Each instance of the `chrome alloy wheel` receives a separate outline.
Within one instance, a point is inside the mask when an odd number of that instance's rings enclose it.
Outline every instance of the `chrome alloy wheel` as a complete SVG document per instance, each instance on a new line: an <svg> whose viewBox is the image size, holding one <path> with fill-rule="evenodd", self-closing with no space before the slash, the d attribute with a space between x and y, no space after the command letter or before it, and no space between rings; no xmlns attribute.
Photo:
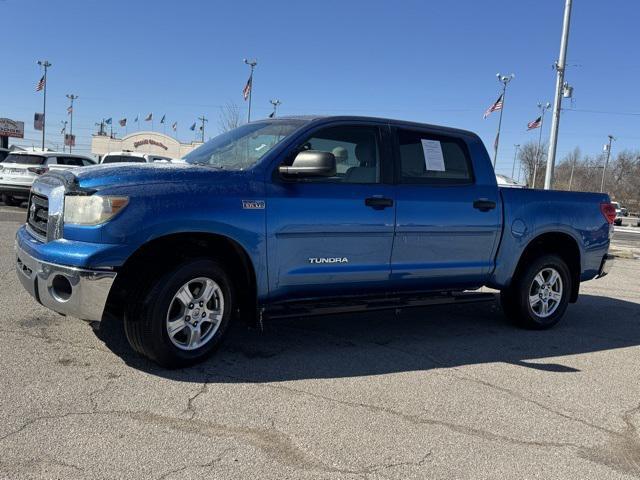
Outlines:
<svg viewBox="0 0 640 480"><path fill-rule="evenodd" d="M561 302L563 294L563 284L562 279L558 271L550 267L542 269L534 278L530 287L529 294L529 303L532 311L537 317L542 318L548 317L556 311Z"/></svg>
<svg viewBox="0 0 640 480"><path fill-rule="evenodd" d="M166 327L169 338L176 347L183 350L194 350L200 348L212 339L220 327L224 312L224 295L218 284L210 278L199 277L191 280L183 285L174 296L169 306L166 318Z"/></svg>

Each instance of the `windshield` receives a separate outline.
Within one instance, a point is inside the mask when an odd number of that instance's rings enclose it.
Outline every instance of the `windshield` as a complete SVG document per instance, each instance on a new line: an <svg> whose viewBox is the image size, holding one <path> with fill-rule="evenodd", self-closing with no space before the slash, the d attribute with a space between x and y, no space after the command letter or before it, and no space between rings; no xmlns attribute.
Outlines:
<svg viewBox="0 0 640 480"><path fill-rule="evenodd" d="M193 164L205 164L224 169L235 170L243 170L253 166L278 143L302 125L305 121L299 120L281 120L270 122L266 121L244 125L217 136L184 157L185 162Z"/></svg>
<svg viewBox="0 0 640 480"><path fill-rule="evenodd" d="M142 163L146 162L144 158L135 156L115 155L108 155L103 158L102 163L116 163L133 162L137 162Z"/></svg>
<svg viewBox="0 0 640 480"><path fill-rule="evenodd" d="M25 164L28 165L43 165L46 159L44 156L34 155L10 154L1 162L4 163Z"/></svg>

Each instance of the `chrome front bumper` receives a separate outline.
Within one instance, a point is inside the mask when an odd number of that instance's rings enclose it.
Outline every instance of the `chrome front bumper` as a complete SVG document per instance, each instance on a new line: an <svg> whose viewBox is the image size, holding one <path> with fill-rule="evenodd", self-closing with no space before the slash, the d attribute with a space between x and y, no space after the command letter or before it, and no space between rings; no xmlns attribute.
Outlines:
<svg viewBox="0 0 640 480"><path fill-rule="evenodd" d="M108 295L116 276L114 271L88 270L42 262L29 255L16 244L15 246L17 275L25 289L41 304L59 313L90 321L101 321Z"/></svg>

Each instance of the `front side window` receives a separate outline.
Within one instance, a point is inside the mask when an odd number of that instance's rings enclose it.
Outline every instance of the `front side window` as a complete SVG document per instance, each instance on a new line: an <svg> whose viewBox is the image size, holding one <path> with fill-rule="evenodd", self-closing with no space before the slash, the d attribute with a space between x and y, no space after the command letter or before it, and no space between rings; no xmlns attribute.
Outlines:
<svg viewBox="0 0 640 480"><path fill-rule="evenodd" d="M473 181L467 149L463 141L456 138L398 129L397 133L400 163L400 183L448 184L467 184Z"/></svg>
<svg viewBox="0 0 640 480"><path fill-rule="evenodd" d="M306 150L322 151L332 153L336 159L336 175L332 177L321 177L304 179L303 181L341 183L380 183L380 153L378 143L378 127L366 126L346 126L327 127L316 132L298 147L295 153ZM295 154L288 159L289 165L293 162Z"/></svg>
<svg viewBox="0 0 640 480"><path fill-rule="evenodd" d="M185 161L190 164L207 165L223 169L234 170L244 170L252 167L261 159L276 145L305 123L300 120L280 120L276 121L264 121L244 125L217 136L184 157Z"/></svg>

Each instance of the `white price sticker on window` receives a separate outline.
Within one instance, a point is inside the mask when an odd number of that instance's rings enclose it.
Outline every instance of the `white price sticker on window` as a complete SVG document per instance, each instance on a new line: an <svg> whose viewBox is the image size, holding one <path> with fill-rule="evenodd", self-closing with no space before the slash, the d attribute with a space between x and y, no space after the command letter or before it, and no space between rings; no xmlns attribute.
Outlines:
<svg viewBox="0 0 640 480"><path fill-rule="evenodd" d="M431 171L445 171L445 165L440 141L421 139L424 154L426 170Z"/></svg>

